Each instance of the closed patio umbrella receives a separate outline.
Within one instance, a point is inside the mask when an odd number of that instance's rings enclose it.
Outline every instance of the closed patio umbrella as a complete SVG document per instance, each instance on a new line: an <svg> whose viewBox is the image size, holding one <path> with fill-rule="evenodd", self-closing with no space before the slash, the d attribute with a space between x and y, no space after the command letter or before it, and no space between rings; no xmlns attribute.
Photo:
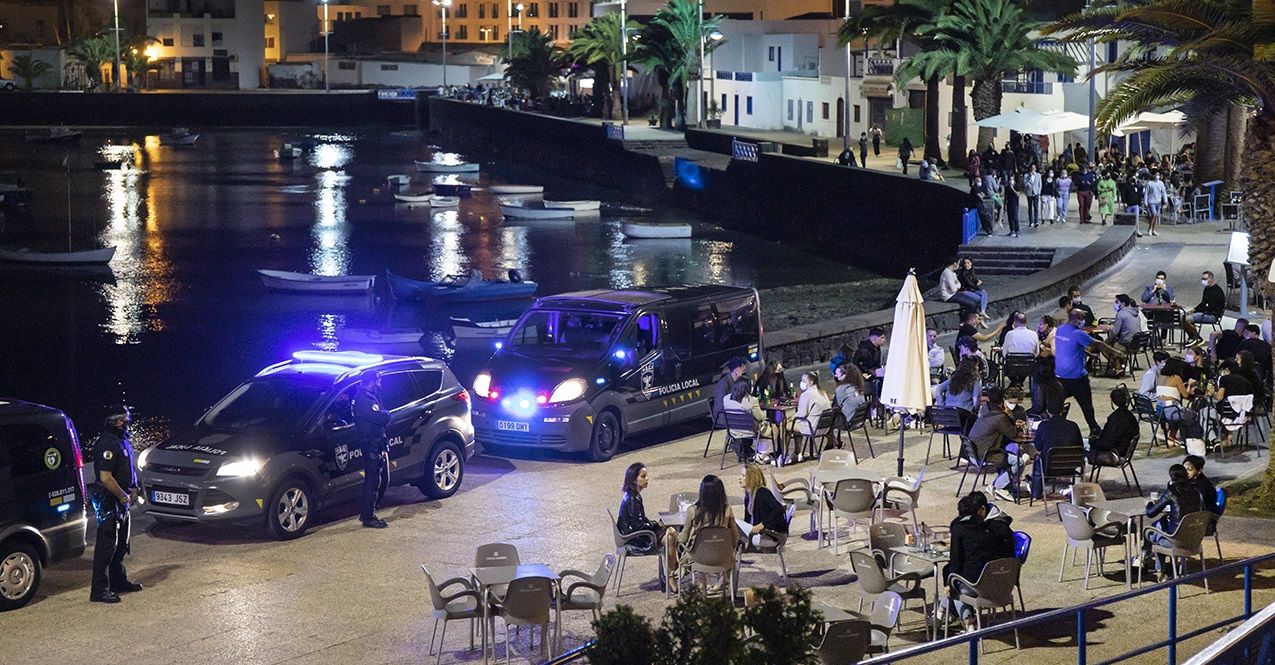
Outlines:
<svg viewBox="0 0 1275 665"><path fill-rule="evenodd" d="M880 400L884 406L902 412L919 412L930 406L932 402L929 381L929 364L926 341L926 327L923 301L913 269L907 276L897 299ZM899 429L898 475L903 477L904 451L904 425L901 420Z"/></svg>

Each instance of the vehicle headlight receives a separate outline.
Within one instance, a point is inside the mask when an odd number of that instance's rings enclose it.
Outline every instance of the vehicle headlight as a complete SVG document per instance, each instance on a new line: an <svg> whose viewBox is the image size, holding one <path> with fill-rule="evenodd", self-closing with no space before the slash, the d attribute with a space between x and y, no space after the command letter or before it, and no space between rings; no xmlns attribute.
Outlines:
<svg viewBox="0 0 1275 665"><path fill-rule="evenodd" d="M264 466L264 462L255 458L248 458L222 464L218 470L216 475L219 477L242 477L253 476Z"/></svg>
<svg viewBox="0 0 1275 665"><path fill-rule="evenodd" d="M140 453L137 459L137 467L139 470L144 469L147 463L147 460L153 448L147 448Z"/></svg>
<svg viewBox="0 0 1275 665"><path fill-rule="evenodd" d="M549 403L560 403L569 402L578 399L584 395L587 388L587 384L583 379L577 378L570 378L560 383L552 392L549 399Z"/></svg>
<svg viewBox="0 0 1275 665"><path fill-rule="evenodd" d="M473 390L479 397L487 398L491 382L491 377L490 373L483 371L476 376L473 382Z"/></svg>

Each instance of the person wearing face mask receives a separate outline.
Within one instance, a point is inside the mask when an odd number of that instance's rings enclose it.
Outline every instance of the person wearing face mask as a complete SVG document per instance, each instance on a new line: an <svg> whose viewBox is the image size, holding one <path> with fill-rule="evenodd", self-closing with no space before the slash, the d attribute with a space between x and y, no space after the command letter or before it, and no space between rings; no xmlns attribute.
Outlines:
<svg viewBox="0 0 1275 665"><path fill-rule="evenodd" d="M831 402L819 387L817 374L813 372L805 372L800 377L799 388L800 392L797 407L788 422L788 430L793 433L794 437L809 437L813 435L815 427L823 411L831 406ZM795 461L799 462L805 460L804 451L797 449L794 453L785 457L784 465ZM798 438L798 442L806 439Z"/></svg>
<svg viewBox="0 0 1275 665"><path fill-rule="evenodd" d="M1136 303L1126 294L1118 294L1112 307L1116 317L1108 329L1109 333L1108 339L1110 345L1123 347L1127 351L1134 347L1133 337L1143 330ZM1120 356L1115 356L1113 362L1113 374L1118 377L1124 374L1123 362L1124 358Z"/></svg>
<svg viewBox="0 0 1275 665"><path fill-rule="evenodd" d="M1155 351L1152 355L1153 363L1144 373L1140 381L1139 389L1138 393L1153 399L1156 397L1156 387L1160 374L1170 357L1168 353L1161 351Z"/></svg>
<svg viewBox="0 0 1275 665"><path fill-rule="evenodd" d="M90 602L117 603L121 600L118 594L141 591L143 586L128 580L123 558L131 551L131 530L130 507L136 502L139 486L136 476L133 449L128 431L131 415L128 406L118 405L109 409L104 423L105 427L93 445L94 467L97 474L96 483L91 486L90 501L97 521L96 538L92 561Z"/></svg>
<svg viewBox="0 0 1275 665"><path fill-rule="evenodd" d="M1159 173L1155 173L1146 183L1144 191L1144 202L1148 210L1149 232L1150 236L1158 236L1156 229L1158 225L1163 204L1168 203L1167 191Z"/></svg>
<svg viewBox="0 0 1275 665"><path fill-rule="evenodd" d="M1011 415L1003 391L997 387L988 391L988 399L985 409L970 429L969 442L980 458L993 462L1003 459L1010 473L1000 472L990 485L988 490L1000 499L1012 501L1014 497L1009 490L1011 478L1018 478L1018 470L1028 459L1036 456L1035 448L1030 444L1019 444L1015 442L1024 421L1015 421Z"/></svg>
<svg viewBox="0 0 1275 665"><path fill-rule="evenodd" d="M1167 274L1162 270L1156 273L1154 282L1144 288L1141 298L1143 303L1160 305L1173 303L1175 294L1174 290L1167 282Z"/></svg>
<svg viewBox="0 0 1275 665"><path fill-rule="evenodd" d="M1039 222L1053 224L1057 215L1057 186L1055 172L1052 168L1046 171L1041 181L1040 188L1039 213Z"/></svg>
<svg viewBox="0 0 1275 665"><path fill-rule="evenodd" d="M1203 291L1200 303L1193 308L1187 311L1183 323L1183 328L1188 337L1188 344L1198 346L1204 342L1198 330L1197 324L1215 324L1220 322L1224 313L1226 305L1226 298L1225 293L1221 286L1217 284L1211 271L1204 271L1201 275L1200 282L1203 287Z"/></svg>

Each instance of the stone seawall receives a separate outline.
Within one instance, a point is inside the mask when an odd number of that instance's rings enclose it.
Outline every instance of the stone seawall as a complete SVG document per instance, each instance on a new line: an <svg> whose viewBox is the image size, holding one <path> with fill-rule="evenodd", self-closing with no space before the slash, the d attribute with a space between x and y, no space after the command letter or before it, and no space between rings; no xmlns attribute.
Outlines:
<svg viewBox="0 0 1275 665"><path fill-rule="evenodd" d="M11 92L0 95L0 125L17 126L69 125L74 126L218 127L317 127L410 126L416 123L415 104L410 101L380 101L375 91L272 91L157 91L137 93Z"/></svg>

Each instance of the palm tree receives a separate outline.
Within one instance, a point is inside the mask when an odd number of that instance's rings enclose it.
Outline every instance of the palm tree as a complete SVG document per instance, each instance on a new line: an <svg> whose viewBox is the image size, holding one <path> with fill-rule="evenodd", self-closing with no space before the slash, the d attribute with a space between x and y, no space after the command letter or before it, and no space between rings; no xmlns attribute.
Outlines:
<svg viewBox="0 0 1275 665"><path fill-rule="evenodd" d="M674 98L679 109L675 112L676 124L681 125L688 102L688 82L699 79L701 75L699 61L701 45L706 55L723 43L708 37L716 31L722 19L718 14L708 18L702 18L699 4L693 0L671 0L668 4L661 8L642 31L639 45L642 56L656 69L658 78L668 78L666 90L678 93Z"/></svg>
<svg viewBox="0 0 1275 665"><path fill-rule="evenodd" d="M1067 41L1123 41L1137 45L1119 60L1096 69L1094 73L1113 72L1125 75L1098 104L1096 124L1107 132L1127 118L1141 111L1176 106L1200 122L1251 112L1242 144L1238 183L1243 199L1244 218L1250 235L1249 262L1256 279L1275 295L1266 276L1275 256L1275 3L1270 0L1145 0L1137 4L1099 8L1065 17L1045 29ZM1268 508L1275 508L1275 460L1269 462L1262 487L1254 498Z"/></svg>
<svg viewBox="0 0 1275 665"><path fill-rule="evenodd" d="M574 62L592 67L598 75L597 82L605 78L609 88L608 102L609 112L603 113L616 120L622 119L621 78L624 74L623 35L627 37L629 29L638 29L638 23L631 21L622 28L619 13L609 13L595 18L578 32L567 50L567 56Z"/></svg>
<svg viewBox="0 0 1275 665"><path fill-rule="evenodd" d="M114 40L103 33L82 38L73 42L66 47L66 53L73 60L81 63L85 68L91 87L97 87L101 82L103 64L113 60L115 56Z"/></svg>
<svg viewBox="0 0 1275 665"><path fill-rule="evenodd" d="M1065 53L1040 49L1038 38L1033 35L1042 25L1026 18L1023 9L1016 0L957 0L926 34L946 45L928 57L955 64L954 71L966 73L973 81L971 100L976 121L1001 113L1002 81L1005 74L1029 70L1041 70L1074 75L1077 62ZM980 150L992 142L994 130L980 127L978 145Z"/></svg>
<svg viewBox="0 0 1275 665"><path fill-rule="evenodd" d="M648 23L641 31L634 50L633 61L646 65L655 76L661 89L660 100L660 126L665 129L671 129L680 117L681 104L684 99L684 93L681 86L685 83L687 65L684 53L680 52L673 37L664 27Z"/></svg>
<svg viewBox="0 0 1275 665"><path fill-rule="evenodd" d="M144 85L146 71L152 67L151 58L145 54L147 46L151 43L158 43L158 39L145 35L129 36L124 40L120 55L122 64L127 71L127 77L123 82L126 87L132 87L135 77L139 88Z"/></svg>
<svg viewBox="0 0 1275 665"><path fill-rule="evenodd" d="M28 52L14 57L10 67L11 73L16 77L23 80L25 90L30 91L33 87L34 80L42 76L52 68L49 62L33 58Z"/></svg>
<svg viewBox="0 0 1275 665"><path fill-rule="evenodd" d="M951 3L947 0L896 0L892 5L869 5L858 15L846 21L839 33L839 44L842 48L861 35L866 40L875 40L879 43L905 38L917 45L923 55L939 50L944 45L930 36L929 31L935 27L939 18L949 10ZM901 84L915 77L921 78L926 84L925 129L924 158L943 164L939 132L940 118L939 96L941 80L949 73L954 73L953 63L941 62L932 58L920 61L916 57L907 59L896 73L896 83ZM949 157L954 166L963 167L965 162L966 129L964 122L953 122ZM952 103L954 118L964 120L964 80L961 74L959 87L955 85Z"/></svg>
<svg viewBox="0 0 1275 665"><path fill-rule="evenodd" d="M526 90L533 101L543 100L548 94L554 77L558 75L563 65L563 50L555 45L552 37L539 31L538 27L533 26L530 30L513 34L509 44L502 54L502 59L508 64L505 75L511 85Z"/></svg>

